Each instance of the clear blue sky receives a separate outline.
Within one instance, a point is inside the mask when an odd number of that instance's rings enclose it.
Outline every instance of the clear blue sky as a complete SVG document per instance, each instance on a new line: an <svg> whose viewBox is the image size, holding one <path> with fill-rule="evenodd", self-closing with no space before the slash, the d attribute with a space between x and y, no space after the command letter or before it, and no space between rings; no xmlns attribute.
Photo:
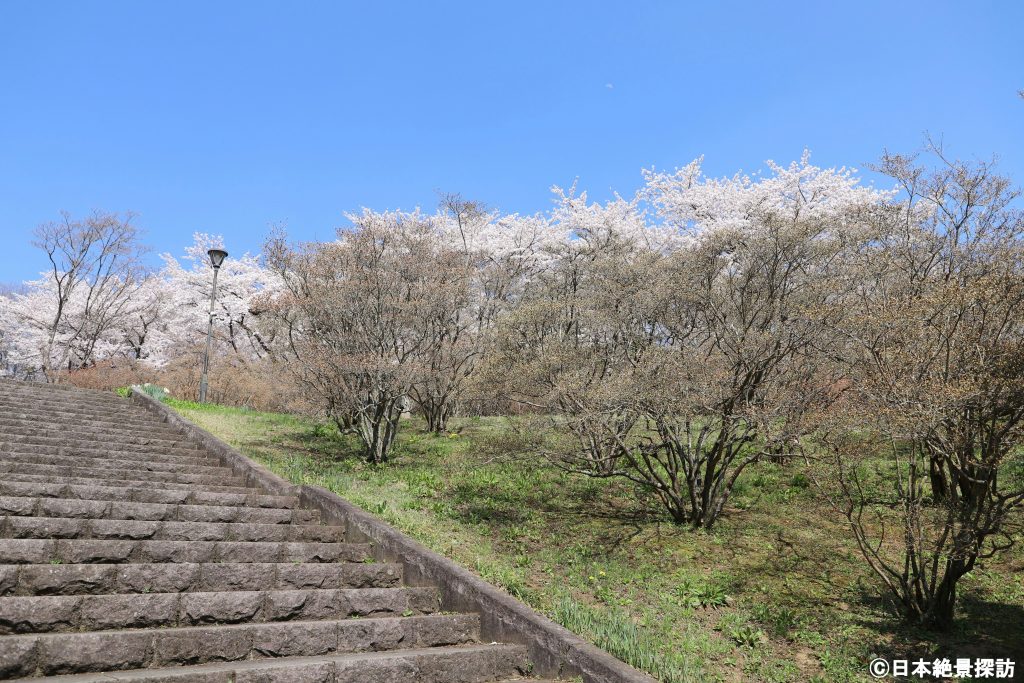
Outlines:
<svg viewBox="0 0 1024 683"><path fill-rule="evenodd" d="M952 151L962 156L1001 155L1002 169L1024 183L1024 103L1015 92L1024 87L1024 2L557 2L282 2L2 2L0 15L0 283L33 277L44 265L29 243L31 229L61 212L136 211L154 250L180 253L196 230L225 234L228 251L258 250L269 225L284 224L296 239L329 238L347 210L435 207L437 190L456 191L507 211L532 212L550 208L549 185L579 181L596 199L636 190L642 167L675 168L704 153L708 171L717 175L759 168L764 160L790 161L808 147L819 165L863 165L886 148L906 152L920 145L924 131L943 136Z"/></svg>

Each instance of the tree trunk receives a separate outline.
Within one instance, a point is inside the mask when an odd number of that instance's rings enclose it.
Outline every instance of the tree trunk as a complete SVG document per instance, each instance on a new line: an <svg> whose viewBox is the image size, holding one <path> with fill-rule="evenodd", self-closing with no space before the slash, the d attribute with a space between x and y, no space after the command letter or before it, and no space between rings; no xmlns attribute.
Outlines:
<svg viewBox="0 0 1024 683"><path fill-rule="evenodd" d="M450 411L446 403L442 402L433 402L429 404L421 407L423 409L428 431L437 434L441 434L447 431L448 418Z"/></svg>
<svg viewBox="0 0 1024 683"><path fill-rule="evenodd" d="M381 464L386 462L396 435L401 414L401 400L389 397L365 405L359 413L357 421L357 431L364 445L364 454L367 461L374 464Z"/></svg>
<svg viewBox="0 0 1024 683"><path fill-rule="evenodd" d="M948 499L949 493L949 483L941 456L931 455L929 459L929 476L931 485L933 501L937 502L942 502Z"/></svg>

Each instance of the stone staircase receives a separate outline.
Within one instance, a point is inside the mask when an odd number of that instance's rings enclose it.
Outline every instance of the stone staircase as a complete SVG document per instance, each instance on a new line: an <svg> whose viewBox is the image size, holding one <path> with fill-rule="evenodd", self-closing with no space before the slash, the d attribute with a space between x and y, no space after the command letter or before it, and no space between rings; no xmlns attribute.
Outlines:
<svg viewBox="0 0 1024 683"><path fill-rule="evenodd" d="M0 680L223 682L391 682L462 683L521 680L531 668L525 647L481 642L479 615L440 613L437 589L404 586L402 565L372 561L369 545L346 542L344 528L321 524L318 511L301 509L297 499L248 488L214 457L145 410L113 394L0 380Z"/></svg>

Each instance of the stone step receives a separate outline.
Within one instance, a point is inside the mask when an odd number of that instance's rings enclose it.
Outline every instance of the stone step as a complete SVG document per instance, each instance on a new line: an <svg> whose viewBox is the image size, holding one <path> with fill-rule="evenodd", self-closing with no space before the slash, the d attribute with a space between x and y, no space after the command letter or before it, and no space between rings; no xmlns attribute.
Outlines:
<svg viewBox="0 0 1024 683"><path fill-rule="evenodd" d="M173 628L214 624L259 623L300 620L333 620L356 617L409 616L436 613L440 596L435 588L388 588L273 590L222 592L152 592L135 594L61 595L10 597L0 600L0 635L134 628ZM307 565L318 568L332 565Z"/></svg>
<svg viewBox="0 0 1024 683"><path fill-rule="evenodd" d="M142 430L125 425L118 421L110 421L110 425L91 422L87 423L77 422L56 425L48 421L41 422L35 418L23 418L0 411L0 432L9 429L32 429L38 433L47 434L52 434L56 431L54 427L80 429L83 433L102 432L108 432L114 436L128 436L144 434L148 437L173 440L182 438L181 432L175 428L163 422L154 422L149 424Z"/></svg>
<svg viewBox="0 0 1024 683"><path fill-rule="evenodd" d="M312 656L409 648L426 648L479 642L479 616L471 614L438 615L314 621L298 621L156 629L99 631L76 633L11 635L0 638L0 677L65 674L186 665L295 656Z"/></svg>
<svg viewBox="0 0 1024 683"><path fill-rule="evenodd" d="M228 486L239 487L244 486L244 481L238 477L200 474L132 471L119 471L108 468L97 468L10 462L0 461L0 477L7 478L4 474L17 475L33 475L49 477L67 477L81 479L91 479L113 482L136 481L145 480L151 483L198 484L216 486Z"/></svg>
<svg viewBox="0 0 1024 683"><path fill-rule="evenodd" d="M8 436L4 434L0 439L0 450L16 451L21 447L29 447L33 450L42 449L61 449L56 453L78 453L89 451L100 453L112 452L157 454L190 458L210 458L206 453L190 446L158 446L133 443L121 443L115 440L103 438L93 439L84 439L72 437L67 438L60 436L22 436L18 435Z"/></svg>
<svg viewBox="0 0 1024 683"><path fill-rule="evenodd" d="M191 456L174 454L164 455L152 452L130 452L108 449L86 449L26 444L12 444L7 448L0 448L0 460L24 461L24 458L31 456L42 456L50 458L70 458L72 461L59 461L68 464L74 464L74 460L105 460L114 459L131 462L137 467L151 463L173 464L193 466L223 468L220 460L212 456L202 455L197 452ZM7 458L9 454L14 458Z"/></svg>
<svg viewBox="0 0 1024 683"><path fill-rule="evenodd" d="M116 424L137 423L146 425L161 424L168 426L155 415L138 406L126 403L121 407L116 408L96 407L75 403L50 403L34 401L17 402L0 399L0 414L27 417L38 416L53 420L64 421L73 419L85 423L95 420Z"/></svg>
<svg viewBox="0 0 1024 683"><path fill-rule="evenodd" d="M137 479L114 479L110 477L78 476L67 476L48 474L3 473L0 477L0 483L7 482L32 482L65 485L83 485L91 487L117 487L122 486L127 488L153 486L157 489L170 490L243 494L264 494L264 490L239 485L231 486L168 482L164 481L156 482Z"/></svg>
<svg viewBox="0 0 1024 683"><path fill-rule="evenodd" d="M365 562L370 556L370 545L357 543L279 542L213 541L161 541L70 539L20 539L0 538L0 564L16 564L71 565L75 564L228 563L310 563Z"/></svg>
<svg viewBox="0 0 1024 683"><path fill-rule="evenodd" d="M130 402L127 400L112 392L83 389L63 386L59 387L52 385L19 385L3 380L0 384L0 397L18 400L72 400L79 401L93 405L103 405L118 406Z"/></svg>
<svg viewBox="0 0 1024 683"><path fill-rule="evenodd" d="M160 428L169 429L169 425L160 421L146 413L129 413L122 416L112 415L104 411L94 413L36 410L29 408L18 408L6 407L0 410L0 419L27 421L31 420L41 424L51 425L55 429L70 429L83 424L94 427L133 427L143 431Z"/></svg>
<svg viewBox="0 0 1024 683"><path fill-rule="evenodd" d="M171 490L159 488L122 488L118 486L103 486L76 484L45 483L29 481L0 481L0 496L60 498L79 500L114 501L176 505L206 505L231 507L275 508L288 509L297 508L299 504L298 497L273 495L258 493L227 493L196 491L186 488ZM259 489L247 489L254 492Z"/></svg>
<svg viewBox="0 0 1024 683"><path fill-rule="evenodd" d="M136 564L42 564L0 565L0 604L0 608L11 597L148 594L153 593L192 593L385 588L399 586L402 575L401 565L393 563L339 561L301 563L287 562L140 563ZM366 547L349 548L350 558L365 557Z"/></svg>
<svg viewBox="0 0 1024 683"><path fill-rule="evenodd" d="M0 383L0 398L16 400L53 401L57 402L64 401L77 402L88 405L114 407L131 404L130 400L117 395L112 392L106 392L89 390L79 391L53 391L48 387L11 387Z"/></svg>
<svg viewBox="0 0 1024 683"><path fill-rule="evenodd" d="M198 445L188 440L182 435L153 436L140 434L135 430L119 432L80 426L72 432L54 435L52 429L19 425L0 426L4 441L20 441L28 443L68 446L94 447L88 444L101 443L105 445L123 447L145 447L152 451L158 451L164 448L176 448L191 451L193 455L202 452Z"/></svg>
<svg viewBox="0 0 1024 683"><path fill-rule="evenodd" d="M228 468L213 464L213 459L200 460L196 459L174 461L159 457L126 459L115 453L110 453L106 458L98 455L92 457L73 454L52 455L20 451L10 452L0 449L0 462L62 466L85 467L99 469L115 469L119 471L162 472L170 472L230 476L234 473Z"/></svg>
<svg viewBox="0 0 1024 683"><path fill-rule="evenodd" d="M131 681L169 683L373 683L480 683L520 681L530 667L527 650L524 646L496 644L392 650L306 657L286 657L190 666L128 670L124 671L24 679L49 683L114 683Z"/></svg>
<svg viewBox="0 0 1024 683"><path fill-rule="evenodd" d="M192 505L123 502L119 500L86 500L40 497L17 497L0 495L0 516L55 517L68 517L94 519L195 522L232 523L236 522L266 524L292 524L305 525L318 524L320 520L319 512L315 510L280 508L267 508L236 506Z"/></svg>
<svg viewBox="0 0 1024 683"><path fill-rule="evenodd" d="M15 404L19 405L29 403L36 405L58 405L81 406L91 409L103 409L115 411L134 407L130 400L114 396L108 398L102 397L98 400L92 396L85 397L72 395L66 395L62 393L51 393L11 392L0 390L0 402Z"/></svg>
<svg viewBox="0 0 1024 683"><path fill-rule="evenodd" d="M337 526L283 524L190 522L172 521L148 521L125 519L87 519L60 517L7 516L0 516L0 538L19 539L71 539L199 541L286 542L344 543L345 527Z"/></svg>
<svg viewBox="0 0 1024 683"><path fill-rule="evenodd" d="M13 378L0 379L0 388L7 390L31 390L51 392L58 391L73 393L77 392L83 394L100 396L105 397L120 398L117 394L111 391L81 387L72 384L64 383L54 384L43 382L13 379Z"/></svg>
<svg viewBox="0 0 1024 683"><path fill-rule="evenodd" d="M164 448L130 444L123 445L113 441L77 442L63 442L45 443L33 437L31 440L10 440L0 436L0 452L25 452L52 455L80 455L86 457L102 457L106 455L115 455L120 458L135 459L177 461L219 462L216 457L204 451L185 448Z"/></svg>
<svg viewBox="0 0 1024 683"><path fill-rule="evenodd" d="M404 587L402 564L373 562L370 544L345 543L344 527L321 525L317 511L300 509L296 495L273 495L249 486L211 452L141 406L106 393L0 381L0 679L88 681L113 680L271 682L324 681L354 683L416 681L431 683L467 683L521 680L529 667L525 648L479 644L479 617L474 614L441 614L438 589Z"/></svg>

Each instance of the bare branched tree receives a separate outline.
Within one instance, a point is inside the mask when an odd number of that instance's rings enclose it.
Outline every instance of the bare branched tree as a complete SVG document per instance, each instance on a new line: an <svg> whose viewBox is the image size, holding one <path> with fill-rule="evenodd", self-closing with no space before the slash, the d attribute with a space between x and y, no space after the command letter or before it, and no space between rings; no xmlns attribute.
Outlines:
<svg viewBox="0 0 1024 683"><path fill-rule="evenodd" d="M556 462L590 476L626 478L652 493L676 523L710 528L720 516L742 471L756 460L794 448L811 423L807 416L827 404L835 393L813 351L823 329L817 320L831 295L827 283L844 243L830 222L781 219L768 213L756 217L756 229L710 231L684 248L669 252L651 249L604 229L585 231L565 247L556 265L537 281L529 300L508 318L500 335L503 342L488 372L520 399L553 416L552 426L572 436L577 447L555 455Z"/></svg>
<svg viewBox="0 0 1024 683"><path fill-rule="evenodd" d="M1012 204L1018 193L987 163L970 164L948 159L937 145L931 148L937 166L929 170L907 156L885 155L879 169L900 183L905 198L876 215L871 235L851 251L845 286L837 279L836 290L844 290L840 332L846 342L837 348L849 385L829 428L822 431L822 441L832 461L834 501L847 518L863 554L910 620L945 629L952 625L958 581L975 566L977 560L1009 546L1013 510L1024 503L1024 484L1001 475L1021 458L1024 423L1024 218Z"/></svg>
<svg viewBox="0 0 1024 683"><path fill-rule="evenodd" d="M44 373L49 381L57 381L63 370L86 366L93 362L97 344L106 332L114 327L130 305L131 299L141 280L140 254L141 248L137 240L138 232L132 222L132 214L122 216L97 212L83 220L75 220L65 213L60 221L41 225L36 230L33 244L44 251L50 264L49 282L53 290L53 307L46 319L38 318L34 322L45 330L45 345L40 351Z"/></svg>
<svg viewBox="0 0 1024 683"><path fill-rule="evenodd" d="M415 216L367 213L357 217L352 231L339 231L339 241L289 247L280 237L267 243L266 258L286 282L286 292L262 303L263 317L279 326L275 338L286 339L287 356L284 364L310 392L314 405L335 420L340 428L354 432L363 443L367 459L377 463L386 461L409 395L430 391L426 387L437 386L436 371L448 369L438 362L438 347L451 343L447 335L466 307L468 281L463 253L444 246L433 233L430 223Z"/></svg>

